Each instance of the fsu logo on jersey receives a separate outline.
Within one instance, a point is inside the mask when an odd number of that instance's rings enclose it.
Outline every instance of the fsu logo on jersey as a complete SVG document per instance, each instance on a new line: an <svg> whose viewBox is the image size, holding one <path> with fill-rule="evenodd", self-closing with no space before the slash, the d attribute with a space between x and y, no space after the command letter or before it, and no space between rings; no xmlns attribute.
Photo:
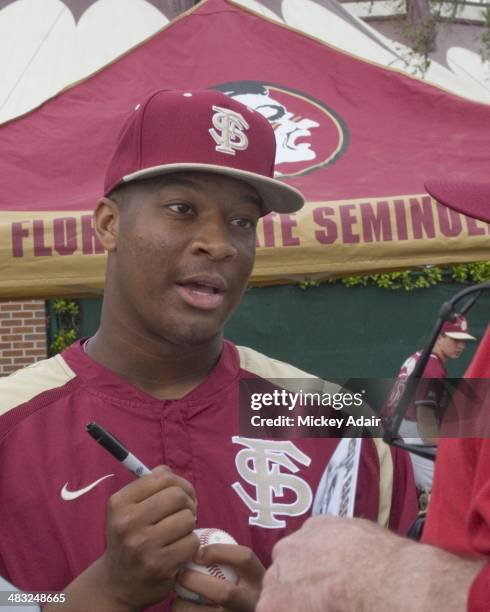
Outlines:
<svg viewBox="0 0 490 612"><path fill-rule="evenodd" d="M302 92L271 83L252 81L238 81L218 85L213 88L221 91L265 116L273 127L276 139L276 150L275 173L277 178L300 176L325 166L335 163L345 151L349 142L349 132L344 120L332 109L322 102Z"/></svg>
<svg viewBox="0 0 490 612"><path fill-rule="evenodd" d="M232 487L253 514L249 518L249 524L270 529L282 528L286 526L286 517L298 516L305 513L309 510L313 500L312 492L308 483L300 477L295 475L299 470L298 464L308 467L312 460L300 450L291 441L283 441L252 439L234 436L232 442L246 447L237 453L235 461L237 470L241 478L255 489L255 496L250 496L240 482L235 482ZM294 499L288 499L287 492L293 493Z"/></svg>

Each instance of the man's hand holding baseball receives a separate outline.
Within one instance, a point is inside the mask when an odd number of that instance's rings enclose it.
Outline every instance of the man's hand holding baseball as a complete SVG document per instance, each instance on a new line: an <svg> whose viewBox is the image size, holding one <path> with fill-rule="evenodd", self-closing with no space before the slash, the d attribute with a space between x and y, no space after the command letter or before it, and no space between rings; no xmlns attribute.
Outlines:
<svg viewBox="0 0 490 612"><path fill-rule="evenodd" d="M174 579L181 565L194 556L200 544L193 532L195 525L196 501L194 489L190 483L174 474L167 467L159 466L152 473L132 482L113 495L109 500L107 518L107 548L103 555L65 589L69 610L83 609L106 610L113 612L140 610L164 599L173 587Z"/></svg>
<svg viewBox="0 0 490 612"><path fill-rule="evenodd" d="M201 548L193 560L199 564L205 565L224 564L232 567L239 576L237 583L217 578L189 570L184 570L179 573L178 580L180 584L191 591L198 593L214 604L209 606L200 605L178 598L173 602L172 612L201 612L223 610L238 612L254 612L259 596L265 569L253 551L248 547L232 544L211 544Z"/></svg>

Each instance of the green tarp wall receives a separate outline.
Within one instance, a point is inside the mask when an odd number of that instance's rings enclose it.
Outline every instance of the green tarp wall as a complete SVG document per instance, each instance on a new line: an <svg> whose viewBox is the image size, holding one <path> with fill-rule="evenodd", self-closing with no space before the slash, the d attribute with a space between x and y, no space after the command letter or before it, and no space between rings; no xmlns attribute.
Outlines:
<svg viewBox="0 0 490 612"><path fill-rule="evenodd" d="M323 283L319 286L302 289L294 285L287 285L247 289L240 307L226 326L226 337L238 344L249 346L319 376L327 378L384 378L395 377L403 360L422 346L435 323L440 305L465 287L460 284L442 283L431 288L411 291L382 289L377 287L346 287L340 284ZM471 333L479 338L483 335L490 316L490 296L488 292L481 297L468 316ZM101 299L81 300L82 335L90 335L97 329L100 313ZM447 364L449 376L456 377L463 375L477 345L470 341L462 357Z"/></svg>

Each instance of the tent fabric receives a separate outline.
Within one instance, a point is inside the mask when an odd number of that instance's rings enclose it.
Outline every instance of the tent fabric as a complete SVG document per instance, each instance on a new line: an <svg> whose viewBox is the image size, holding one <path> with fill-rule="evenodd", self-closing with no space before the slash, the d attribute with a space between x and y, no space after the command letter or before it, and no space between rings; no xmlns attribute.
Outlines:
<svg viewBox="0 0 490 612"><path fill-rule="evenodd" d="M478 25L467 23L464 27L464 37L446 32L445 39L453 37L456 44L464 46L449 49L447 58L443 61L441 55L436 48L429 54L430 65L422 70L422 57L411 48L396 40L389 38L355 15L358 7L363 12L363 4L352 2L345 4L340 3L336 0L259 0L235 0L240 4L273 19L277 20L353 55L396 69L408 74L423 76L424 81L434 84L467 99L490 103L490 89L487 76L489 62L483 62L470 39L477 37ZM390 7L384 7L389 12Z"/></svg>
<svg viewBox="0 0 490 612"><path fill-rule="evenodd" d="M207 0L113 63L51 99L29 114L0 126L0 297L91 295L103 290L105 257L92 229L91 212L102 193L104 173L122 121L141 100L157 88L183 89L216 87L263 112L275 127L277 146L276 175L303 192L309 202L303 211L289 215L268 215L258 228L258 254L252 280L259 283L380 271L424 264L485 260L490 226L446 211L424 194L423 181L430 176L457 175L464 179L483 180L488 176L488 145L490 134L490 106L464 100L421 81L355 58L225 0Z"/></svg>
<svg viewBox="0 0 490 612"><path fill-rule="evenodd" d="M191 0L41 0L0 0L0 62L2 77L0 81L0 122L16 117L34 108L67 86L90 75L157 32L172 19L196 3ZM350 12L356 3L341 4L335 0L233 0L272 20L300 30L344 51L374 62L412 74L420 75L420 57L411 49L386 37ZM443 62L440 50L432 53L430 65L423 75L424 80L471 100L490 102L490 88L485 72L489 62L482 62L471 39L471 33L478 25L463 25L464 34L455 38L453 28L446 33L458 46L450 48Z"/></svg>

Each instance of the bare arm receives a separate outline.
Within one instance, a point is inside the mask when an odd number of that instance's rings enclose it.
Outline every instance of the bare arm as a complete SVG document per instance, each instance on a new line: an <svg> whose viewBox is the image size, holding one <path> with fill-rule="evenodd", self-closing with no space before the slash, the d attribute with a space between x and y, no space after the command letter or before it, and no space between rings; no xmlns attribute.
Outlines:
<svg viewBox="0 0 490 612"><path fill-rule="evenodd" d="M420 544L398 536L368 521L361 519L341 519L329 517L316 517L307 521L299 531L278 543L274 549L272 565L266 573L263 589L256 612L306 611L311 612L391 612L398 609L407 612L421 612L437 610L448 612L465 612L470 585L486 561L463 558L431 546Z"/></svg>
<svg viewBox="0 0 490 612"><path fill-rule="evenodd" d="M437 445L439 433L439 428L436 417L435 408L433 405L421 404L417 404L417 428L420 436L423 440L425 444Z"/></svg>

